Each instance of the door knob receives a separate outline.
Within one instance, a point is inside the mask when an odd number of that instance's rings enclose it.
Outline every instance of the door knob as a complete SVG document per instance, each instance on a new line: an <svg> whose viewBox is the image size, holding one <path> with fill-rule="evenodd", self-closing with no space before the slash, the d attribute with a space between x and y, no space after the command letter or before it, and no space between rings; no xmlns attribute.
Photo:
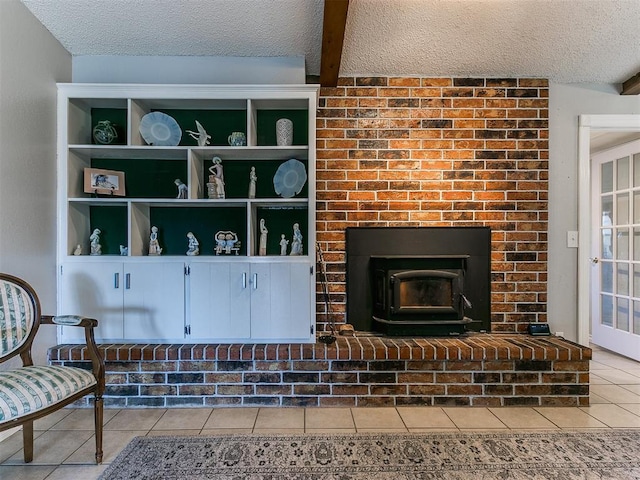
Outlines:
<svg viewBox="0 0 640 480"><path fill-rule="evenodd" d="M597 264L599 262L599 258L597 257L594 257L590 258L591 263L593 264Z"/></svg>

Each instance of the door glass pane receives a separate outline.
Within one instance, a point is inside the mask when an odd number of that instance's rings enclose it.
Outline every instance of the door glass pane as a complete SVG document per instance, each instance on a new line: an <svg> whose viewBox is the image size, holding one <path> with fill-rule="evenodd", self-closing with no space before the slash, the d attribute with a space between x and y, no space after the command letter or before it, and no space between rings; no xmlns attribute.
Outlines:
<svg viewBox="0 0 640 480"><path fill-rule="evenodd" d="M613 162L607 162L602 164L601 169L601 193L613 192Z"/></svg>
<svg viewBox="0 0 640 480"><path fill-rule="evenodd" d="M636 187L640 186L640 153L637 153L633 155L633 169L634 173L633 177L634 179L633 186Z"/></svg>
<svg viewBox="0 0 640 480"><path fill-rule="evenodd" d="M613 325L613 297L604 295L601 295L601 305L600 320L601 324L612 327Z"/></svg>
<svg viewBox="0 0 640 480"><path fill-rule="evenodd" d="M640 191L635 191L633 195L633 223L640 223Z"/></svg>
<svg viewBox="0 0 640 480"><path fill-rule="evenodd" d="M612 218L611 218L613 207L612 196L608 195L601 198L601 208L602 214L601 221L603 227L607 227L612 225ZM613 258L612 230L611 228L602 228L602 250L600 254L602 258L607 259Z"/></svg>
<svg viewBox="0 0 640 480"><path fill-rule="evenodd" d="M629 331L629 300L626 298L617 298L617 315L616 328L625 331Z"/></svg>
<svg viewBox="0 0 640 480"><path fill-rule="evenodd" d="M633 259L637 261L640 261L640 227L635 227L633 230L634 239L633 240Z"/></svg>
<svg viewBox="0 0 640 480"><path fill-rule="evenodd" d="M616 194L617 214L616 220L618 225L625 225L629 223L629 197L628 193Z"/></svg>
<svg viewBox="0 0 640 480"><path fill-rule="evenodd" d="M634 301L633 303L634 307L633 316L633 333L638 334L640 335L640 302L638 301Z"/></svg>
<svg viewBox="0 0 640 480"><path fill-rule="evenodd" d="M629 188L629 157L624 157L617 160L617 190Z"/></svg>
<svg viewBox="0 0 640 480"><path fill-rule="evenodd" d="M613 293L613 263L609 262L601 262L601 292Z"/></svg>
<svg viewBox="0 0 640 480"><path fill-rule="evenodd" d="M617 228L616 249L616 258L619 260L629 260L629 228Z"/></svg>
<svg viewBox="0 0 640 480"><path fill-rule="evenodd" d="M625 263L617 263L617 281L616 285L617 289L617 293L621 295L629 295L629 264Z"/></svg>
<svg viewBox="0 0 640 480"><path fill-rule="evenodd" d="M633 296L639 298L640 298L640 265L634 264L633 267Z"/></svg>

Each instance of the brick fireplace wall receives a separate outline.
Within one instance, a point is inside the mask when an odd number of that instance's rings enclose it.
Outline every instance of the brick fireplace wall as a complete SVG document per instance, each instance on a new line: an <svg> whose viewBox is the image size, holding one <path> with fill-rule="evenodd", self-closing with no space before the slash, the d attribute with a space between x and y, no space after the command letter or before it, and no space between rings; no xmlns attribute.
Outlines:
<svg viewBox="0 0 640 480"><path fill-rule="evenodd" d="M548 188L548 81L542 79L429 78L405 77L350 77L340 79L337 88L321 88L317 121L317 237L326 260L331 304L331 318L337 323L346 322L345 253L345 231L346 227L399 226L487 226L492 228L492 332L524 332L528 323L546 320ZM323 298L319 293L317 307L319 329L326 329L329 319Z"/></svg>

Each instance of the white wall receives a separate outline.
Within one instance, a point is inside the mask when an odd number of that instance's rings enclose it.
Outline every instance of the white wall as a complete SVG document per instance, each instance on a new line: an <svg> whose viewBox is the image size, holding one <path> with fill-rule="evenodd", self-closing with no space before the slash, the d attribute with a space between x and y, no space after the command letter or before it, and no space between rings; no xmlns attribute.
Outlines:
<svg viewBox="0 0 640 480"><path fill-rule="evenodd" d="M553 332L562 331L569 340L577 340L578 332L577 301L577 249L567 247L567 231L578 229L578 116L584 114L640 114L640 96L621 96L616 87L604 85L564 85L550 83L549 118L550 123L549 200L549 224L548 293L548 320Z"/></svg>
<svg viewBox="0 0 640 480"><path fill-rule="evenodd" d="M55 313L56 287L55 265L56 187L56 82L68 82L71 78L71 56L36 19L19 0L0 0L0 271L22 277L36 289L45 313ZM55 328L43 327L40 331L34 360L45 361L46 348L56 344Z"/></svg>

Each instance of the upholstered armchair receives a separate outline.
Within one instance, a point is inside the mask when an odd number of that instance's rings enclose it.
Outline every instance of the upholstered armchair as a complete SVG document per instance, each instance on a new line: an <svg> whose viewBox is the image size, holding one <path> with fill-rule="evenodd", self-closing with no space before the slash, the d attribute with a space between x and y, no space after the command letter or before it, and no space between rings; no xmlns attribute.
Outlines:
<svg viewBox="0 0 640 480"><path fill-rule="evenodd" d="M33 422L93 392L94 398L95 434L96 450L95 457L97 464L102 462L102 444L104 373L104 363L95 342L93 330L97 325L97 320L76 316L43 316L38 298L32 287L24 281L10 275L0 273L0 364L18 355L21 359L23 366L6 370L0 369L0 431L23 425L24 462L33 461ZM40 324L75 326L85 329L86 351L92 362L92 370L68 366L34 366L32 359L32 344Z"/></svg>

